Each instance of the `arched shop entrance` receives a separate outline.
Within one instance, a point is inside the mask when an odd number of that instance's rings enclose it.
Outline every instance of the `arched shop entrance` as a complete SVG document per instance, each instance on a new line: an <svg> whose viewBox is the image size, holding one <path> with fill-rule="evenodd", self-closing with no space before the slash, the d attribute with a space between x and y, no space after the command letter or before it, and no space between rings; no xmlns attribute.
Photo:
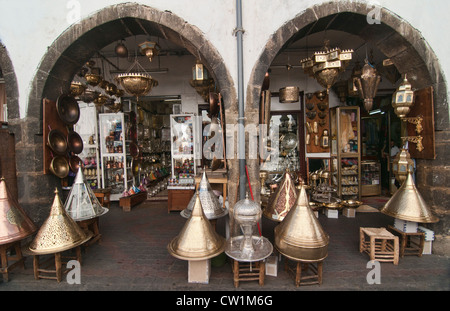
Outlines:
<svg viewBox="0 0 450 311"><path fill-rule="evenodd" d="M270 90L272 94L272 114L278 114L284 110L299 112L302 119L305 112L304 106L300 109L300 103L285 105L279 103L277 94L280 88L292 85L307 93L312 93L325 89L313 79L308 79L300 64L300 60L311 56L313 52L323 50L324 39L330 40L330 48L354 49L353 60L339 79L344 80L350 78L357 59L363 67L366 56L377 65L388 59L392 65L390 69L393 76L385 72L382 77L383 81L378 95L385 96L388 103L384 108L389 113L390 97L401 81L401 76L406 74L414 90L432 87L434 121L435 158L416 159L416 185L424 198L436 214L440 216L440 221L431 228L438 234L448 235L449 227L447 202L449 198L446 177L448 170L445 166L446 148L449 126L447 95L447 86L438 61L431 48L418 31L397 15L385 9L380 9L380 23L369 23L367 16L371 9L366 4L355 2L347 3L344 7L338 2L330 2L310 7L285 23L271 36L253 69L247 89L249 96L246 105L246 121L255 124L259 122L261 98L261 91L266 72L270 73ZM330 102L337 106L358 105L358 99L347 97L340 101L336 86L329 91ZM249 166L251 178L259 179L260 167L256 161ZM306 149L299 157L302 165L308 168L306 156L314 157L314 153L308 154ZM299 132L301 144L305 136L305 125ZM302 172L302 178L309 178L306 170ZM367 114L361 104L361 115ZM380 103L376 101L374 107L379 108ZM375 151L381 153L381 146Z"/></svg>
<svg viewBox="0 0 450 311"><path fill-rule="evenodd" d="M43 129L43 99L49 99L55 102L61 94L69 92L71 83L77 75L82 67L90 60L96 58L96 66L105 69L100 64L117 69L116 60L109 60L104 55L100 57L98 52L107 47L127 38L133 42L138 38L152 38L156 41L163 40L174 46L178 46L182 54L190 54L191 58L190 69L198 59L206 66L215 83L215 90L221 93L223 99L225 117L236 105L237 97L232 80L217 50L209 43L198 29L170 12L163 12L144 5L126 3L107 7L67 29L49 48L41 63L34 79L30 95L26 121L28 128L34 128L34 132L29 130L30 140L35 142L27 149L35 154L36 162L33 167L26 167L22 158L18 157L17 163L22 166L18 168L21 191L21 200L23 205L33 205L30 215L36 222L42 221L46 214L52 200L54 187L61 185L60 179L51 174L43 175L42 141ZM132 63L132 58L129 64L120 66L125 72ZM134 57L135 47L130 50L130 58ZM173 90L174 93L164 95L179 95L179 90ZM158 60L153 60L152 67L158 66ZM159 79L152 73L153 78ZM160 82L159 88L163 87ZM191 73L189 68L189 78Z"/></svg>

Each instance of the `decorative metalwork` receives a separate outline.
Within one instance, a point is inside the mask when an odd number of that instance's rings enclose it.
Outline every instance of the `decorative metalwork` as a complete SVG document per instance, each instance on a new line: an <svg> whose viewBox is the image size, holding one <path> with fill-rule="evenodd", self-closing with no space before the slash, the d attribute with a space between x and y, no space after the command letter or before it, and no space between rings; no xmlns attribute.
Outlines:
<svg viewBox="0 0 450 311"><path fill-rule="evenodd" d="M160 47L156 42L150 41L146 41L140 44L139 45L140 51L142 55L144 55L148 58L151 63L153 59L156 55L157 57L160 51Z"/></svg>
<svg viewBox="0 0 450 311"><path fill-rule="evenodd" d="M34 254L49 254L61 252L78 246L88 241L93 235L90 231L85 232L65 211L57 189L55 191L55 197L51 208L49 217L43 223L29 247L29 250Z"/></svg>
<svg viewBox="0 0 450 311"><path fill-rule="evenodd" d="M26 214L17 201L12 196L7 186L5 179L3 176L0 180L0 245L11 243L21 240L33 234L37 229L35 225L32 221Z"/></svg>
<svg viewBox="0 0 450 311"><path fill-rule="evenodd" d="M408 173L408 171L413 171L414 169L414 163L412 159L410 158L410 154L406 148L402 148L393 161L392 165L392 169L394 173L395 177L400 184L401 184L406 180Z"/></svg>
<svg viewBox="0 0 450 311"><path fill-rule="evenodd" d="M320 261L326 258L328 254L329 237L322 228L317 218L309 205L309 201L307 195L305 186L299 185L299 193L296 203L284 220L274 229L275 245L279 252L288 258L299 261L311 262Z"/></svg>
<svg viewBox="0 0 450 311"><path fill-rule="evenodd" d="M263 215L267 218L271 220L281 222L286 216L292 207L295 203L297 199L297 192L295 188L294 182L290 174L289 169L286 169L282 180L277 188L276 192L269 198L268 204L264 211Z"/></svg>
<svg viewBox="0 0 450 311"><path fill-rule="evenodd" d="M404 80L397 90L393 95L392 100L392 105L397 116L402 119L406 117L410 110L410 108L414 103L414 92L411 85L407 79L406 73L404 79Z"/></svg>
<svg viewBox="0 0 450 311"><path fill-rule="evenodd" d="M400 119L403 121L416 125L415 130L417 134L420 134L423 130L422 121L423 123L423 116L420 115L416 117L407 117Z"/></svg>
<svg viewBox="0 0 450 311"><path fill-rule="evenodd" d="M408 141L416 144L416 149L420 152L424 150L424 149L422 141L423 141L423 137L419 135L420 136L411 136L401 137L404 146L407 140Z"/></svg>
<svg viewBox="0 0 450 311"><path fill-rule="evenodd" d="M402 220L420 223L435 223L439 221L438 217L434 216L425 201L420 194L415 185L411 171L409 171L406 180L380 211L389 216Z"/></svg>
<svg viewBox="0 0 450 311"><path fill-rule="evenodd" d="M364 101L364 106L367 111L371 111L373 104L373 99L376 95L379 84L381 80L381 76L377 74L377 70L369 63L367 59L365 61L365 65L363 66L361 76L356 78L356 82L359 92L360 96Z"/></svg>
<svg viewBox="0 0 450 311"><path fill-rule="evenodd" d="M215 232L210 222L206 217L203 210L199 194L195 194L195 203L191 214L178 236L177 236L167 245L168 252L173 256L179 259L191 261L198 261L212 258L223 252L225 247L225 239Z"/></svg>
<svg viewBox="0 0 450 311"><path fill-rule="evenodd" d="M299 102L299 87L289 86L285 87L284 87L279 90L279 102L282 103L292 103Z"/></svg>

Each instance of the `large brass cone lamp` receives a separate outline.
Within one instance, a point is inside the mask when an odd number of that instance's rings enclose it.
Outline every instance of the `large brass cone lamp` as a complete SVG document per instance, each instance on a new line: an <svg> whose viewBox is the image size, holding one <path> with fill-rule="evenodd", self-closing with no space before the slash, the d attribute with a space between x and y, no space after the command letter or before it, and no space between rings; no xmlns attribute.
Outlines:
<svg viewBox="0 0 450 311"><path fill-rule="evenodd" d="M408 171L408 175L405 181L380 211L389 216L402 220L420 223L434 223L439 221L438 217L434 216L426 203L416 188L411 171Z"/></svg>
<svg viewBox="0 0 450 311"><path fill-rule="evenodd" d="M290 174L289 170L286 170L283 178L276 190L269 199L268 205L264 210L263 215L267 218L271 220L281 222L286 216L290 210L294 205L297 199L298 192L295 187L294 182Z"/></svg>
<svg viewBox="0 0 450 311"><path fill-rule="evenodd" d="M364 105L365 109L369 112L372 108L373 104L373 99L376 95L378 88L378 86L381 80L381 76L377 74L377 70L373 66L369 64L368 60L366 58L365 64L362 69L362 73L361 76L356 78L356 82L359 92L360 96L364 101Z"/></svg>
<svg viewBox="0 0 450 311"><path fill-rule="evenodd" d="M180 233L167 246L169 253L173 256L179 259L191 261L198 261L212 258L218 255L224 251L225 243L225 239L217 234L214 230L210 222L206 217L203 211L199 195L198 192L195 196L195 204L190 217L186 222Z"/></svg>
<svg viewBox="0 0 450 311"><path fill-rule="evenodd" d="M220 218L228 214L228 209L224 209L220 203L217 197L214 193L207 177L206 172L203 172L202 178L199 184L197 191L198 195L199 195L203 211L207 219L211 220ZM191 214L196 201L196 195L194 194L187 206L180 214L185 218L189 218Z"/></svg>
<svg viewBox="0 0 450 311"><path fill-rule="evenodd" d="M65 251L81 245L89 240L92 236L92 232L84 232L79 226L65 211L57 190L56 188L54 201L51 208L49 216L44 222L37 233L34 239L29 246L29 250L33 253L39 255L56 253Z"/></svg>
<svg viewBox="0 0 450 311"><path fill-rule="evenodd" d="M327 257L328 253L329 236L324 231L317 218L309 205L305 186L301 186L300 192L296 204L290 211L286 217L274 230L275 246L279 252L288 258L299 261L311 262L320 261Z"/></svg>
<svg viewBox="0 0 450 311"><path fill-rule="evenodd" d="M13 197L10 192L3 177L0 180L0 245L11 243L24 239L34 233L37 229L35 225L26 214L19 204Z"/></svg>
<svg viewBox="0 0 450 311"><path fill-rule="evenodd" d="M70 217L76 221L82 221L98 217L106 214L109 210L101 205L100 203L88 184L86 184L82 170L79 168L75 179L67 199L64 206L67 213Z"/></svg>

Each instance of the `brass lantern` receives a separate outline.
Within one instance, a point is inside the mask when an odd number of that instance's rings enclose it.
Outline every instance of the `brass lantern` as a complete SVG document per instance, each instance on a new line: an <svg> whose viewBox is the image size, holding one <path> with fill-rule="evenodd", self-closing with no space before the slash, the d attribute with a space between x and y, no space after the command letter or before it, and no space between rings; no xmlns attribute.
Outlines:
<svg viewBox="0 0 450 311"><path fill-rule="evenodd" d="M209 77L209 73L205 66L198 60L192 69L192 80L190 80L190 84L207 103L209 99L209 93L214 87L214 79Z"/></svg>
<svg viewBox="0 0 450 311"><path fill-rule="evenodd" d="M412 89L411 85L407 79L406 73L403 81L394 94L392 100L392 105L397 116L402 119L406 117L410 110L410 108L414 103L414 92Z"/></svg>
<svg viewBox="0 0 450 311"><path fill-rule="evenodd" d="M291 86L286 86L288 87L284 87L279 90L279 102L282 103L294 103L299 102L299 87Z"/></svg>
<svg viewBox="0 0 450 311"><path fill-rule="evenodd" d="M145 55L149 60L151 63L153 59L153 58L159 55L160 50L160 46L155 42L151 41L146 41L140 44L139 45L141 54Z"/></svg>
<svg viewBox="0 0 450 311"><path fill-rule="evenodd" d="M393 161L392 167L395 177L400 184L402 184L406 179L409 171L414 171L414 161L410 158L410 154L406 148L402 148Z"/></svg>
<svg viewBox="0 0 450 311"><path fill-rule="evenodd" d="M373 66L369 64L368 60L366 58L365 64L362 69L362 73L361 76L356 78L356 82L359 92L360 96L364 101L364 105L365 109L369 112L372 108L373 104L373 99L376 95L379 84L381 80L381 76L377 74L377 70Z"/></svg>

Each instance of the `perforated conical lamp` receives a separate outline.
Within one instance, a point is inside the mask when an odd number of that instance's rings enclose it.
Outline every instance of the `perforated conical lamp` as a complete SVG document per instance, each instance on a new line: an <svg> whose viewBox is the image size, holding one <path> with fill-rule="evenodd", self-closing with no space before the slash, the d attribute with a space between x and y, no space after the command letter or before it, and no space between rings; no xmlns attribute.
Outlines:
<svg viewBox="0 0 450 311"><path fill-rule="evenodd" d="M220 218L228 214L228 209L224 209L220 203L217 197L214 193L207 177L206 172L203 172L202 178L196 191L199 195L204 213L208 220L216 219ZM193 209L196 199L195 194L188 204L188 206L180 213L184 218L189 218Z"/></svg>
<svg viewBox="0 0 450 311"><path fill-rule="evenodd" d="M64 207L67 213L70 217L76 221L81 221L90 219L98 217L106 214L109 210L101 205L100 203L88 184L85 183L84 176L82 171L79 167L77 174L70 192L66 200Z"/></svg>
<svg viewBox="0 0 450 311"><path fill-rule="evenodd" d="M286 171L280 185L275 192L269 199L268 206L264 209L263 214L265 217L271 220L281 222L286 216L292 207L295 203L297 199L297 191L291 176L288 169Z"/></svg>
<svg viewBox="0 0 450 311"><path fill-rule="evenodd" d="M225 239L216 233L209 221L205 215L202 208L199 194L197 192L194 206L191 215L180 232L167 246L169 253L173 256L179 259L191 261L198 261L212 258L218 255L224 251L225 243Z"/></svg>
<svg viewBox="0 0 450 311"><path fill-rule="evenodd" d="M305 187L301 187L296 203L285 218L274 230L275 246L281 254L293 260L309 262L321 261L327 257L328 253L329 236L324 231L317 218L309 205Z"/></svg>
<svg viewBox="0 0 450 311"><path fill-rule="evenodd" d="M438 217L434 216L426 203L416 188L412 175L412 173L409 169L407 179L380 211L389 216L402 220L420 223L434 223L439 221Z"/></svg>
<svg viewBox="0 0 450 311"><path fill-rule="evenodd" d="M0 245L11 243L24 239L34 233L38 229L20 206L18 202L13 197L9 191L3 176L0 180Z"/></svg>
<svg viewBox="0 0 450 311"><path fill-rule="evenodd" d="M34 239L29 246L29 250L34 254L49 254L61 252L78 246L89 240L92 236L92 232L84 232L79 226L66 212L63 206L57 189L56 188L54 201L51 208L49 217L44 222L40 228Z"/></svg>

